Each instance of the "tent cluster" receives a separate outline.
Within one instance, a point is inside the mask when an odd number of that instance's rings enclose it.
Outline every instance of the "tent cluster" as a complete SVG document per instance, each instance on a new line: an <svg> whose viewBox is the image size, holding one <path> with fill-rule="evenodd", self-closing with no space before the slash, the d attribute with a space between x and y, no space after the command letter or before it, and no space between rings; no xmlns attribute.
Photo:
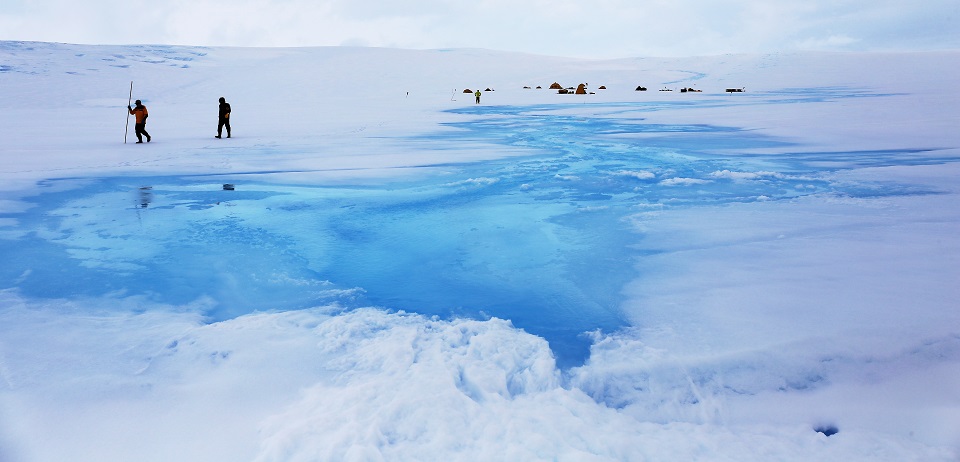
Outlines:
<svg viewBox="0 0 960 462"><path fill-rule="evenodd" d="M684 93L701 93L702 90L689 87L684 87L679 90L679 92ZM742 88L727 88L725 91L729 93L742 92L746 89ZM634 91L643 92L648 91L648 88L644 86L637 86ZM675 90L665 87L658 91L665 92L671 92Z"/></svg>
<svg viewBox="0 0 960 462"><path fill-rule="evenodd" d="M586 83L582 83L575 87L565 87L557 82L553 82L548 88L552 90L557 90L558 94L595 94L595 92L588 92ZM691 87L685 87L678 90L682 93L701 93L702 90ZM743 92L745 88L727 88L725 91L729 93L739 92ZM635 91L642 92L648 91L648 87L640 85L635 88ZM522 89L542 89L543 87L538 85L537 87L525 86ZM675 90L665 87L660 92L672 92ZM607 86L601 85L597 90L606 90ZM465 89L463 93L472 93L471 89ZM489 87L486 91L492 91Z"/></svg>
<svg viewBox="0 0 960 462"><path fill-rule="evenodd" d="M557 82L553 82L548 88L552 90L557 90L558 94L595 94L595 92L587 91L587 83L582 83L575 87L565 87ZM702 90L691 87L684 87L678 91L682 93L701 93ZM649 89L643 85L635 87L635 91L644 92ZM725 92L743 92L745 89L738 89L728 88ZM675 90L664 87L660 92L671 92ZM601 85L597 90L606 90L607 86ZM531 86L524 86L523 89L531 89ZM542 86L536 86L535 89L542 89Z"/></svg>
<svg viewBox="0 0 960 462"><path fill-rule="evenodd" d="M566 88L559 83L554 81L548 88L552 90L557 90L558 94L596 94L593 92L587 92L587 83L581 83L576 87L566 87ZM601 86L597 89L605 90L607 86ZM524 86L523 89L532 89L528 86ZM542 86L537 86L536 89L542 89Z"/></svg>

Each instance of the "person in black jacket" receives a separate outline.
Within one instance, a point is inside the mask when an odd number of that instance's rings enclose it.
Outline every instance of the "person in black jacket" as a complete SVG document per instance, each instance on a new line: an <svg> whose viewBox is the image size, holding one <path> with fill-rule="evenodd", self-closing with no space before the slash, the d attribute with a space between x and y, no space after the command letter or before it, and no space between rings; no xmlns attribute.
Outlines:
<svg viewBox="0 0 960 462"><path fill-rule="evenodd" d="M231 128L229 119L231 111L230 104L226 102L224 97L219 97L219 116L217 134L216 138L222 138L222 129L226 126L227 134L227 138L231 138Z"/></svg>

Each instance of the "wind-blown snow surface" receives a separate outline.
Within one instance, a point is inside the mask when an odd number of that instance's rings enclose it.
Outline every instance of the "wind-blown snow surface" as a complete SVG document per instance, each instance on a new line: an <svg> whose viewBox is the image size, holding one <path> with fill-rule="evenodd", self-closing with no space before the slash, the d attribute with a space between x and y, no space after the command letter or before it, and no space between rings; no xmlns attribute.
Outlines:
<svg viewBox="0 0 960 462"><path fill-rule="evenodd" d="M957 203L960 54L805 54L585 61L470 50L416 51L351 48L287 49L79 46L0 41L0 461L224 460L956 460L960 455L960 208ZM151 112L149 145L122 144L129 81ZM214 140L216 101L222 95L233 105L234 139ZM560 95L544 89L556 80L567 87L586 82L593 95ZM485 89L481 106L460 91Z"/></svg>

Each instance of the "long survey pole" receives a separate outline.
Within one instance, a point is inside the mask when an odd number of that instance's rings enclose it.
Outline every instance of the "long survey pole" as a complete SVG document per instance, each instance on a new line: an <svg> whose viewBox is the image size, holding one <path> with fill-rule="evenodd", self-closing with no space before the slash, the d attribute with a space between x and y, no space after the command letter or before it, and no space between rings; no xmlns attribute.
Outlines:
<svg viewBox="0 0 960 462"><path fill-rule="evenodd" d="M132 99L132 95L133 81L131 81L130 86L130 91L128 99L128 108L126 120L125 134L124 139L124 144L128 143L127 142L127 137L129 125L129 115L130 117L129 107L131 103Z"/></svg>

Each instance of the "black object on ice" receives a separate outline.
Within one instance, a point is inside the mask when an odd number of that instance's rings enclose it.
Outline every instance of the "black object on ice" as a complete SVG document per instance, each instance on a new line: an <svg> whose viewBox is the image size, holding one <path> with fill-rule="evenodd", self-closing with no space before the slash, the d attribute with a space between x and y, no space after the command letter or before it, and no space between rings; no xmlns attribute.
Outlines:
<svg viewBox="0 0 960 462"><path fill-rule="evenodd" d="M819 426L813 429L817 432L821 433L828 437L836 434L840 431L836 426L832 425L827 425L823 426Z"/></svg>
<svg viewBox="0 0 960 462"><path fill-rule="evenodd" d="M235 190L235 186L232 184L224 184L223 186L223 190L231 190L229 191Z"/></svg>

